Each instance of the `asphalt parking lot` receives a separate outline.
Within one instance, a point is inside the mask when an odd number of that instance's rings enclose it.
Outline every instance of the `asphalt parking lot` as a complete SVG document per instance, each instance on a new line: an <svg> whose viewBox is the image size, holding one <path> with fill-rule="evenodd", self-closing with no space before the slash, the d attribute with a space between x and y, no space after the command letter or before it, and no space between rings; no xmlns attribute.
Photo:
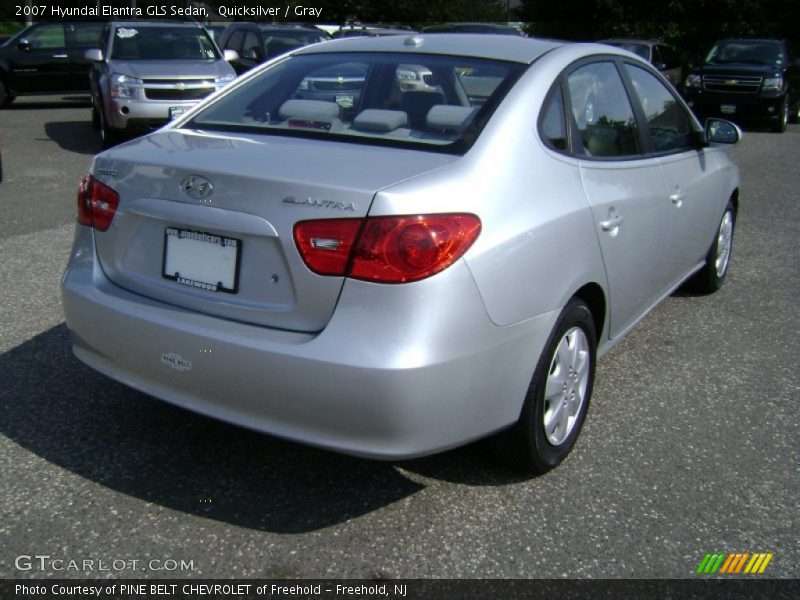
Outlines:
<svg viewBox="0 0 800 600"><path fill-rule="evenodd" d="M691 578L706 552L774 552L765 577L800 578L798 502L800 495L800 339L799 332L800 124L781 135L751 130L732 152L742 171L741 205L731 272L724 288L714 296L672 295L599 364L592 408L575 452L563 465L545 476L526 480L488 460L480 444L424 459L395 463L381 463L340 456L259 435L186 412L129 389L84 367L70 353L57 286L68 256L74 222L76 185L100 147L83 97L20 98L0 116L4 180L0 186L0 480L0 576L7 578L47 577L458 577L592 577ZM49 555L50 559L29 564L18 556ZM66 569L69 560L80 561L78 569Z"/></svg>

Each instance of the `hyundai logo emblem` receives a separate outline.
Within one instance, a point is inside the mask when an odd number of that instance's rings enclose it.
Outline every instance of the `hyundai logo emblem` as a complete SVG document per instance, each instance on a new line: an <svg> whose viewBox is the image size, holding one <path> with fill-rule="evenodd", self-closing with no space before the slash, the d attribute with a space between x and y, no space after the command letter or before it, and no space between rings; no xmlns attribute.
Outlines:
<svg viewBox="0 0 800 600"><path fill-rule="evenodd" d="M207 178L197 175L191 175L183 180L181 183L181 189L188 197L197 200L201 200L210 196L213 189L213 185Z"/></svg>

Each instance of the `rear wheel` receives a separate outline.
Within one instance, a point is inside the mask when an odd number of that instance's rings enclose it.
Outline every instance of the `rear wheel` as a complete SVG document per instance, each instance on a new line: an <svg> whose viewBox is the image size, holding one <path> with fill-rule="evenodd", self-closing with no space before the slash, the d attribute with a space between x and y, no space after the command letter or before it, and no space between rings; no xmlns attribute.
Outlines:
<svg viewBox="0 0 800 600"><path fill-rule="evenodd" d="M495 450L500 458L514 468L533 474L541 474L551 469L563 461L572 449L583 425L592 392L595 367L596 337L594 321L587 305L579 299L573 299L565 307L559 317L536 367L518 422L511 428L495 437Z"/></svg>
<svg viewBox="0 0 800 600"><path fill-rule="evenodd" d="M689 287L703 293L713 293L722 286L727 276L733 247L733 239L735 223L735 213L733 204L729 203L725 210L716 234L715 239L708 252L704 266L689 280Z"/></svg>

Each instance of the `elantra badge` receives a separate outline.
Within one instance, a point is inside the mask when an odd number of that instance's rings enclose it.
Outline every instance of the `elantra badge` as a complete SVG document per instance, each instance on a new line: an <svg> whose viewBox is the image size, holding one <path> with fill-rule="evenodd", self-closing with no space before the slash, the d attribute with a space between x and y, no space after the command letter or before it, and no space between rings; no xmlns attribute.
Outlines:
<svg viewBox="0 0 800 600"><path fill-rule="evenodd" d="M310 197L302 198L298 198L291 196L283 198L282 202L290 204L333 209L343 211L356 211L355 205L352 201L347 203L338 201L314 199Z"/></svg>

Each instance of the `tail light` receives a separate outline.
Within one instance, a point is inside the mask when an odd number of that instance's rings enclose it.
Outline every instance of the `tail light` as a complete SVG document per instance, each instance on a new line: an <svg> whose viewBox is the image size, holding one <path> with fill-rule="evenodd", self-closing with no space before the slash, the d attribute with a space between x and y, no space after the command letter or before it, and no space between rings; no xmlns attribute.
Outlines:
<svg viewBox="0 0 800 600"><path fill-rule="evenodd" d="M374 217L363 219L338 219L301 222L295 225L294 236L297 247L307 266L314 272L325 275L347 276L352 278L382 283L403 283L421 280L440 272L452 264L466 252L481 232L481 223L477 216L469 214L442 214L436 215Z"/></svg>
<svg viewBox="0 0 800 600"><path fill-rule="evenodd" d="M110 225L119 203L119 194L114 190L96 179L91 175L86 175L82 180L79 187L77 201L78 220L81 224L92 227L100 231L106 231Z"/></svg>

